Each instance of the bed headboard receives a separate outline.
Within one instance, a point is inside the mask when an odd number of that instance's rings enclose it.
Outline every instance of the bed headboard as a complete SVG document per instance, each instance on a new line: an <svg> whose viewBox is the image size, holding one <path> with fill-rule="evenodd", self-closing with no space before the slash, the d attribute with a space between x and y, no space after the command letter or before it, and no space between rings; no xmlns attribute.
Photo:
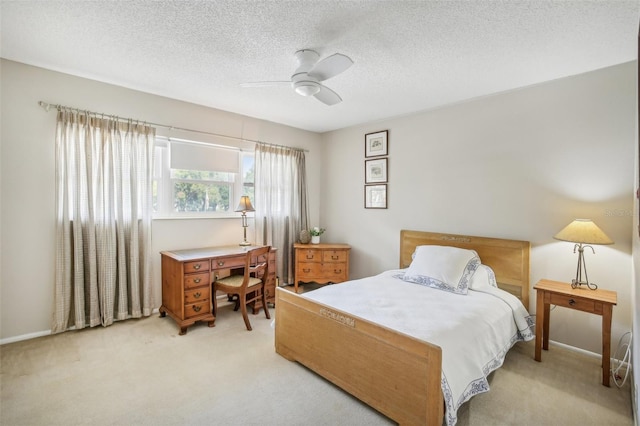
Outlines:
<svg viewBox="0 0 640 426"><path fill-rule="evenodd" d="M416 247L422 245L433 245L450 246L475 250L478 254L483 264L490 266L493 270L500 288L514 295L520 299L527 310L529 310L529 294L530 288L529 284L530 270L530 242L526 241L502 239L462 235L448 234L408 230L401 230L400 239L400 268L405 268L409 266Z"/></svg>

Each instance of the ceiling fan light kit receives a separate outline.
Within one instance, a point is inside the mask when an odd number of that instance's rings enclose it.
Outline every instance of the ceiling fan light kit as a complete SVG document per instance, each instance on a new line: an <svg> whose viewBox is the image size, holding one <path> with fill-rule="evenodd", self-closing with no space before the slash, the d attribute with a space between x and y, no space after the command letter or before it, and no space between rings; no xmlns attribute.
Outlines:
<svg viewBox="0 0 640 426"><path fill-rule="evenodd" d="M301 81L293 83L294 90L299 94L303 96L309 96L317 94L320 90L320 86L319 83L311 81Z"/></svg>
<svg viewBox="0 0 640 426"><path fill-rule="evenodd" d="M296 93L306 97L313 96L326 105L334 105L342 101L341 97L337 93L320 83L345 71L354 63L348 56L337 53L323 59L319 61L320 55L316 52L309 49L304 49L295 52L295 70L289 82L279 81L270 81L240 84L243 87L253 87L280 86L284 83L289 83Z"/></svg>

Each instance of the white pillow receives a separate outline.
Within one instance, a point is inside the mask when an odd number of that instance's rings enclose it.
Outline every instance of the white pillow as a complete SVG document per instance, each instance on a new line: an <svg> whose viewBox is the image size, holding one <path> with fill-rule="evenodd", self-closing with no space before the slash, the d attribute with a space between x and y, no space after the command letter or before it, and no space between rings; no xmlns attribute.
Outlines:
<svg viewBox="0 0 640 426"><path fill-rule="evenodd" d="M494 271L488 265L481 264L477 269L471 278L469 285L469 289L475 290L479 290L483 288L493 287L498 288L496 280Z"/></svg>
<svg viewBox="0 0 640 426"><path fill-rule="evenodd" d="M473 250L462 249L454 247L431 245L416 247L411 264L404 274L403 280L459 294L466 294L470 280L476 270L481 263L477 253Z"/></svg>

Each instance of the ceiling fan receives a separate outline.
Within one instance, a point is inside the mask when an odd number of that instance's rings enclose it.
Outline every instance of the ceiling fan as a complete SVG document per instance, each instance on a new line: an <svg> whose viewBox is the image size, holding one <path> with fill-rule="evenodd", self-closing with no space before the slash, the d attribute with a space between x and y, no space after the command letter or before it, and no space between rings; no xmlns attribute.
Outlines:
<svg viewBox="0 0 640 426"><path fill-rule="evenodd" d="M295 70L289 81L270 81L242 83L240 87L255 87L278 86L290 85L299 94L303 96L313 96L320 101L327 105L334 105L342 101L341 97L335 92L322 84L321 83L347 70L354 63L350 58L342 54L337 53L320 60L320 55L315 51L306 49L295 52Z"/></svg>

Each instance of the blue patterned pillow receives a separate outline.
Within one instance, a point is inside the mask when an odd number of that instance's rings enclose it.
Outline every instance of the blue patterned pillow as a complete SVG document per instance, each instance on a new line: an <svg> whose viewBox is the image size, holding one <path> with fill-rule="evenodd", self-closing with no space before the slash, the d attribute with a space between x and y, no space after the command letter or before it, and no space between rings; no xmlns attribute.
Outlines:
<svg viewBox="0 0 640 426"><path fill-rule="evenodd" d="M473 250L462 249L454 247L431 245L416 247L411 264L404 273L403 280L458 294L466 294L473 275L481 263L477 253Z"/></svg>

